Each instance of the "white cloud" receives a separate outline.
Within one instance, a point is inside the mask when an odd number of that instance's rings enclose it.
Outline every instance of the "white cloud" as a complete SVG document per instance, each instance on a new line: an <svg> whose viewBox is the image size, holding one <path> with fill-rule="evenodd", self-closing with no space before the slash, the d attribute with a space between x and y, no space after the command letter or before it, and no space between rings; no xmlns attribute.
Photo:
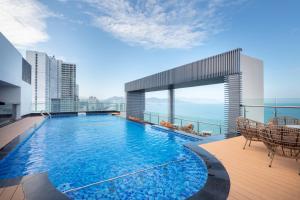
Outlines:
<svg viewBox="0 0 300 200"><path fill-rule="evenodd" d="M0 30L11 42L20 47L31 46L39 42L47 41L49 37L46 31L46 18L55 15L48 10L47 7L35 0L0 0Z"/></svg>
<svg viewBox="0 0 300 200"><path fill-rule="evenodd" d="M189 1L175 0L135 0L134 2L125 0L83 0L91 6L93 10L92 15L94 25L107 32L112 33L115 37L132 45L140 45L149 48L188 48L202 44L209 36L216 33L221 29L220 25L221 19L219 10L225 5L227 0L193 0Z"/></svg>

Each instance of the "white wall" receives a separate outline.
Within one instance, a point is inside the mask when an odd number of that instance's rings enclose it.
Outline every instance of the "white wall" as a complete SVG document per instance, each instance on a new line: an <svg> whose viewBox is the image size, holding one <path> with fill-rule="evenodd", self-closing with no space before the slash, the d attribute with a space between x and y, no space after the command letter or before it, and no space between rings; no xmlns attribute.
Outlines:
<svg viewBox="0 0 300 200"><path fill-rule="evenodd" d="M26 114L31 113L31 85L28 83L22 80L22 56L12 44L0 33L0 81L10 84L12 85L9 88L2 85L0 91L0 99L6 99L8 103L20 104L20 114L21 116Z"/></svg>
<svg viewBox="0 0 300 200"><path fill-rule="evenodd" d="M0 88L0 101L3 102L11 104L20 104L21 96L21 88L16 86L5 86L1 85Z"/></svg>
<svg viewBox="0 0 300 200"><path fill-rule="evenodd" d="M21 116L28 114L32 112L32 90L31 88L32 86L26 82L22 81L23 82L21 88L21 107L20 112Z"/></svg>
<svg viewBox="0 0 300 200"><path fill-rule="evenodd" d="M242 103L246 105L264 105L264 71L263 64L262 60L261 60L244 55L241 55L241 61L242 83ZM262 122L264 121L264 109L262 108L248 108L246 114L247 118Z"/></svg>

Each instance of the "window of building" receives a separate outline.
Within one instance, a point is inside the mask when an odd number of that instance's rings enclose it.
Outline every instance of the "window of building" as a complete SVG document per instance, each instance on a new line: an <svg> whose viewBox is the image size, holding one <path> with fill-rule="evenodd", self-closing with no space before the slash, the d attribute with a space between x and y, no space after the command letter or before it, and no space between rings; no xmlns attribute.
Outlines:
<svg viewBox="0 0 300 200"><path fill-rule="evenodd" d="M22 80L30 84L31 84L31 66L26 60L22 58Z"/></svg>

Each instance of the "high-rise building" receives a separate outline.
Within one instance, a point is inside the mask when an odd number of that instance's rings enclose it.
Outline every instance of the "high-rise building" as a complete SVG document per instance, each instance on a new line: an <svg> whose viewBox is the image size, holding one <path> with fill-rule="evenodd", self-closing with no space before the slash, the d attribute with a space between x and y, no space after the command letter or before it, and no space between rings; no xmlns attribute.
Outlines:
<svg viewBox="0 0 300 200"><path fill-rule="evenodd" d="M59 61L54 58L56 57L53 56L49 58L49 93L50 101L54 98L60 98L60 88L59 90L60 82L60 65L61 65Z"/></svg>
<svg viewBox="0 0 300 200"><path fill-rule="evenodd" d="M39 52L33 51L27 51L26 53L26 57L27 61L32 65L31 71L32 77L31 75L32 89L32 95L33 111L49 110L50 108L50 82L49 77L50 71L50 62L49 58L46 53Z"/></svg>
<svg viewBox="0 0 300 200"><path fill-rule="evenodd" d="M68 112L77 111L77 96L76 77L76 66L75 64L62 62L61 69L61 106L60 108L62 112Z"/></svg>
<svg viewBox="0 0 300 200"><path fill-rule="evenodd" d="M96 97L92 96L91 95L88 99L88 111L95 111L99 110L99 105L100 107L99 101Z"/></svg>
<svg viewBox="0 0 300 200"><path fill-rule="evenodd" d="M80 85L76 84L76 92L75 96L76 94L76 99L79 100L79 86Z"/></svg>
<svg viewBox="0 0 300 200"><path fill-rule="evenodd" d="M26 56L28 61L32 66L32 95L33 111L40 111L45 110L51 112L68 112L77 111L77 106L78 96L76 88L76 65L74 64L66 63L60 60L57 60L54 56L50 57L45 53L34 51L27 51Z"/></svg>

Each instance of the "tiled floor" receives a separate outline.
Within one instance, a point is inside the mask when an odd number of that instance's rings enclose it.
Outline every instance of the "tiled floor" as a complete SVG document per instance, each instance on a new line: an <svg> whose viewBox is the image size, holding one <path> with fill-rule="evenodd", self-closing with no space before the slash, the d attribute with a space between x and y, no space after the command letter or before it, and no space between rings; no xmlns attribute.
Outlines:
<svg viewBox="0 0 300 200"><path fill-rule="evenodd" d="M12 140L16 137L24 132L34 125L35 123L39 123L43 118L42 116L38 116L34 117L27 117L25 118L8 125L1 128L0 129L0 149L2 148Z"/></svg>
<svg viewBox="0 0 300 200"><path fill-rule="evenodd" d="M205 149L217 157L225 167L230 177L231 185L228 199L233 200L300 200L300 175L297 174L300 167L300 161L297 162L294 160L277 156L273 162L272 168L268 168L269 158L267 155L267 151L263 143L259 142L252 142L250 147L247 146L245 150L242 149L245 141L243 137L236 137L234 138L202 145L200 146Z"/></svg>

